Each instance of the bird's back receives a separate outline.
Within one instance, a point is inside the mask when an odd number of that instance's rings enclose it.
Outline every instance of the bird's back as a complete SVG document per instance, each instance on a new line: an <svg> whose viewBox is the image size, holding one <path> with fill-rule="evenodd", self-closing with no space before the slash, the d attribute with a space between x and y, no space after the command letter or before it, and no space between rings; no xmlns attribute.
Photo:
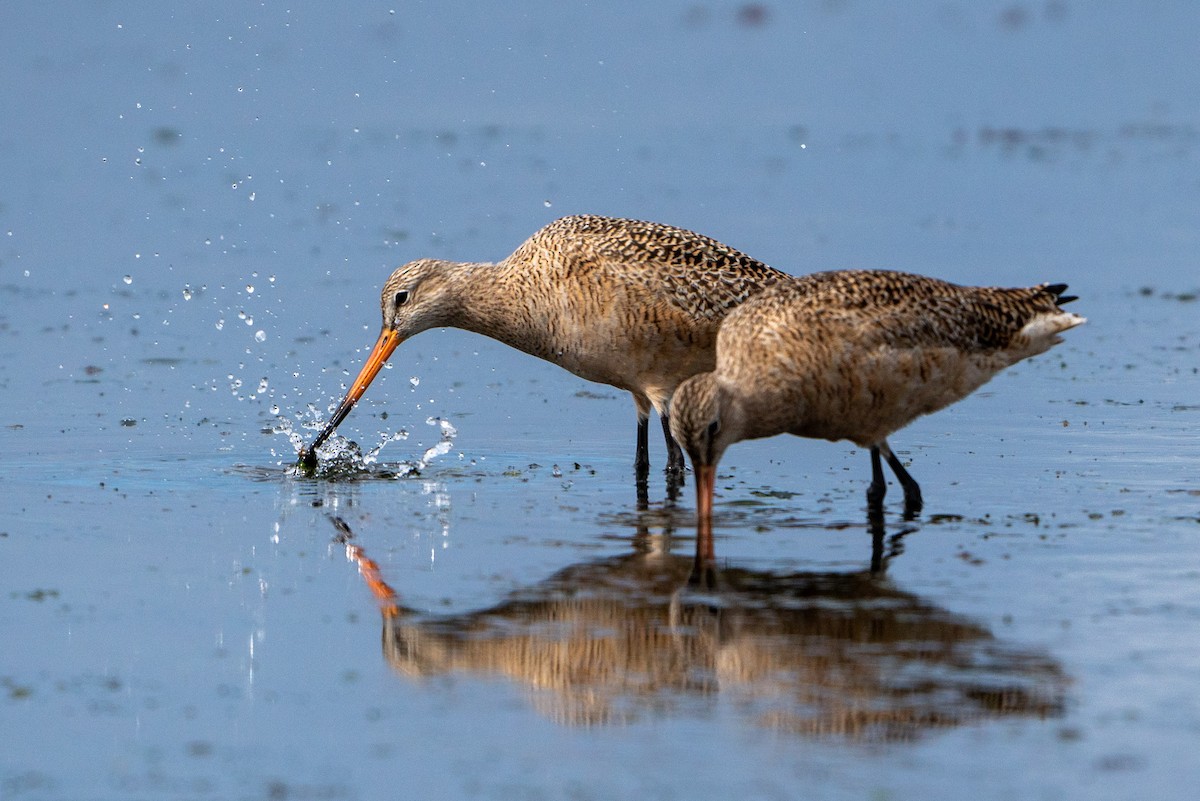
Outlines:
<svg viewBox="0 0 1200 801"><path fill-rule="evenodd" d="M627 389L646 399L661 412L678 383L696 373L713 369L717 331L725 315L748 297L790 277L708 236L653 222L583 215L561 218L538 231L502 263L529 319L537 321L519 347L556 363L582 377Z"/></svg>
<svg viewBox="0 0 1200 801"><path fill-rule="evenodd" d="M701 320L719 320L745 299L789 276L739 251L703 234L659 223L591 215L562 217L537 231L510 257L511 261L542 264L561 273L565 283L582 278L624 285L643 293L643 303L663 302L689 317Z"/></svg>
<svg viewBox="0 0 1200 801"><path fill-rule="evenodd" d="M1047 285L1025 288L965 287L926 277L892 271L838 271L811 275L776 285L751 299L730 314L719 334L717 374L722 382L743 396L748 412L765 431L750 434L755 437L784 432L870 444L913 420L965 397L1005 367L1056 345L1059 333L1084 321L1058 307L1065 285Z"/></svg>
<svg viewBox="0 0 1200 801"><path fill-rule="evenodd" d="M730 315L726 329L743 334L766 328L790 330L799 343L814 338L814 332L852 342L858 347L951 347L968 354L1011 350L1023 357L1050 347L1054 335L1078 324L1084 320L1059 308L1065 285L1041 285L1025 288L972 287L902 272L875 270L847 270L812 274L775 285Z"/></svg>

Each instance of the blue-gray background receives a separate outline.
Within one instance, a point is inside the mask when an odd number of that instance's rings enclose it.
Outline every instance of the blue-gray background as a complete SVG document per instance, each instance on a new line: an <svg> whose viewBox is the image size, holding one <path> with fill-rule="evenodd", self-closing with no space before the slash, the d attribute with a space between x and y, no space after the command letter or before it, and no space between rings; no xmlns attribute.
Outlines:
<svg viewBox="0 0 1200 801"><path fill-rule="evenodd" d="M0 438L10 515L0 526L0 728L8 734L0 769L3 797L72 798L299 795L469 797L792 797L815 786L836 797L1185 797L1198 780L1193 750L1200 730L1196 523L1197 247L1200 241L1200 11L1191 2L824 2L792 3L195 3L6 3L0 10ZM728 710L660 717L634 727L576 731L542 719L507 682L484 675L431 686L392 675L378 652L378 620L321 509L342 512L414 605L474 609L590 554L626 551L632 412L629 399L462 332L432 332L405 345L343 429L369 447L404 428L382 458L414 459L439 438L425 418L443 416L459 430L453 449L418 482L299 483L283 475L292 445L274 429L324 414L376 335L378 285L394 265L418 256L498 260L549 219L578 211L653 219L703 231L793 274L836 267L897 267L970 283L1070 282L1091 322L1059 350L898 438L937 511L962 517L914 535L890 574L902 587L1052 653L1076 681L1066 721L992 724L880 750L765 735ZM796 497L745 522L729 514L719 553L767 569L854 561L858 541L761 529L793 513L840 524L858 519L865 457L848 447L778 440L731 450L727 502L757 486ZM994 522L1036 513L1061 527L1012 535L1004 555L987 552ZM529 464L593 464L595 472L571 485Z"/></svg>

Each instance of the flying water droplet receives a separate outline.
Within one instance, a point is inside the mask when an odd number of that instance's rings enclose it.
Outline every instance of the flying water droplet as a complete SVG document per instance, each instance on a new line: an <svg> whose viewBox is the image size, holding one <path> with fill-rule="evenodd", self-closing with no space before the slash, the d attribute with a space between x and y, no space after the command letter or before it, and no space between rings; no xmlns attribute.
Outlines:
<svg viewBox="0 0 1200 801"><path fill-rule="evenodd" d="M127 274L123 278L124 283L127 285L131 285L133 282L133 277Z"/></svg>
<svg viewBox="0 0 1200 801"><path fill-rule="evenodd" d="M257 342L265 342L267 336L264 330L260 330L255 333L254 337Z"/></svg>

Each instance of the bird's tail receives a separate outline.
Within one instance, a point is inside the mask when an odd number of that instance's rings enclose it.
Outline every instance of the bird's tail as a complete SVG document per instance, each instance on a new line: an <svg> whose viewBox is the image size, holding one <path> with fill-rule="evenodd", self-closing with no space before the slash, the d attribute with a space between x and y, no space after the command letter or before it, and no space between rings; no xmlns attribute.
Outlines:
<svg viewBox="0 0 1200 801"><path fill-rule="evenodd" d="M1063 294L1067 289L1067 283L1041 285L1038 289L1052 300L1054 304L1053 308L1034 315L1021 329L1020 334L1029 344L1029 355L1042 352L1061 342L1060 334L1070 329L1083 324L1087 321L1085 317L1061 309L1062 305L1075 301L1079 297Z"/></svg>

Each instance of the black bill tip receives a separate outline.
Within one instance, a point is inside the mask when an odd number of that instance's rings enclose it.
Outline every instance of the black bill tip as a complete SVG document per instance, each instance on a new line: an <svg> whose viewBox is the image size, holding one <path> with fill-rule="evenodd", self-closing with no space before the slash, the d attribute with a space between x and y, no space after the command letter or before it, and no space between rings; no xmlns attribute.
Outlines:
<svg viewBox="0 0 1200 801"><path fill-rule="evenodd" d="M315 446L314 448L303 449L300 451L296 466L305 475L310 477L315 474L318 463Z"/></svg>

